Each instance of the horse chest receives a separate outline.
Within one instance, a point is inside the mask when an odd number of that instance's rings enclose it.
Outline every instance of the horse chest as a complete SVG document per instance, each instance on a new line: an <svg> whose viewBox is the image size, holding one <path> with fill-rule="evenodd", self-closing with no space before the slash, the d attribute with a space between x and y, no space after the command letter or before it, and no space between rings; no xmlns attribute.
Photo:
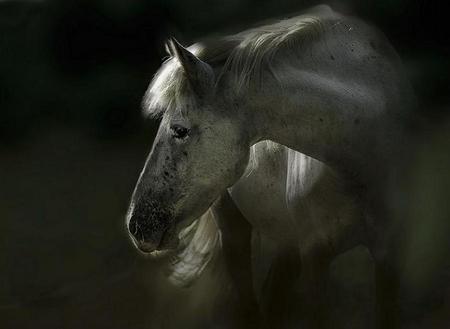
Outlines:
<svg viewBox="0 0 450 329"><path fill-rule="evenodd" d="M255 229L267 237L280 243L293 242L304 248L308 249L317 244L328 244L339 250L341 243L358 224L361 218L359 208L352 196L345 193L340 181L321 163L302 154L285 148L286 153L279 152L259 159L258 166L248 175L243 176L230 190L233 200L245 217Z"/></svg>
<svg viewBox="0 0 450 329"><path fill-rule="evenodd" d="M237 184L232 188L231 193L233 199L236 204L245 217L251 224L256 229L272 238L277 240L282 239L286 239L292 231L291 226L289 212L284 199L284 195L280 181L271 177L263 181L260 179L247 179Z"/></svg>

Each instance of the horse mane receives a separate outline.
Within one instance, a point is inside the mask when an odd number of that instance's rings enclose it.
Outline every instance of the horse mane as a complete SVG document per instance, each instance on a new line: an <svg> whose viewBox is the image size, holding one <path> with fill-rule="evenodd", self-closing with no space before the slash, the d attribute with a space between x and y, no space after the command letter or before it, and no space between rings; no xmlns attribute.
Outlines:
<svg viewBox="0 0 450 329"><path fill-rule="evenodd" d="M260 27L242 32L228 38L240 40L239 44L233 49L224 67L224 72L230 71L235 81L235 85L238 90L242 90L253 81L260 82L264 71L269 71L275 74L272 64L275 55L281 50L285 50L288 52L293 52L307 45L308 41L319 35L323 29L322 20L316 16L309 14L297 16L293 18L280 21L274 24Z"/></svg>
<svg viewBox="0 0 450 329"><path fill-rule="evenodd" d="M203 41L192 45L187 49L215 69L220 69L218 82L221 77L231 74L236 91L241 91L253 81L260 81L263 72L269 71L276 75L271 65L276 53L282 50L293 52L306 47L311 40L322 33L324 24L323 23L324 14L333 13L328 6L317 6L308 11L308 13L279 21L273 24L261 26L232 35ZM161 67L155 75L144 97L143 106L145 115L158 117L168 109L173 108L178 109L189 100L188 86L186 78L182 71L180 63L173 58L168 57L163 63Z"/></svg>
<svg viewBox="0 0 450 329"><path fill-rule="evenodd" d="M180 233L180 243L181 247L178 252L173 258L169 268L168 279L175 285L181 287L187 287L194 283L198 277L202 274L208 264L218 257L218 254L221 249L221 239L219 230L217 226L211 210L209 210Z"/></svg>

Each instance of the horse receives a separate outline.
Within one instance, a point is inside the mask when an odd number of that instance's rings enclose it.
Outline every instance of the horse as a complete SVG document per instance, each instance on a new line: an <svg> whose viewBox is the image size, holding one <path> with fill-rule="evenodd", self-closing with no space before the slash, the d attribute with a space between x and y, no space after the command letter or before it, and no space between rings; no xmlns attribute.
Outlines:
<svg viewBox="0 0 450 329"><path fill-rule="evenodd" d="M320 296L327 266L332 258L358 244L366 245L375 262L378 328L393 328L399 325L399 267L397 258L401 231L389 201L389 187L395 177L407 139L405 127L410 111L415 105L414 96L397 54L385 36L374 27L354 17L341 15L327 6L318 6L298 16L231 35L203 41L186 48L172 37L165 46L170 56L155 75L144 97L145 115L162 118L159 129L132 196L126 220L130 236L137 249L146 254L156 254L177 248L182 232L210 209L218 223L223 239L224 256L234 265L233 253L240 252L239 265L228 268L250 311L257 308L252 290L251 253L248 247L252 227L282 246L278 256L280 268L301 268L302 276L310 279L303 289L317 299L305 305L305 321L311 327L328 328L326 317L321 316L325 303ZM248 175L249 160L255 160L255 146L266 140L281 146L283 156L267 160L267 168ZM293 280L284 280L286 287L277 287L276 295L284 295ZM272 154L268 149L260 154Z"/></svg>

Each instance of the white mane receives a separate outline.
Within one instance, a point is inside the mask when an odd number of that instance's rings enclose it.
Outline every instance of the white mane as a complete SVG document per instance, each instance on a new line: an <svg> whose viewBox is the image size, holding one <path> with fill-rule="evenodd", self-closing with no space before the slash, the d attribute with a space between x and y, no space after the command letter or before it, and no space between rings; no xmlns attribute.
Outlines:
<svg viewBox="0 0 450 329"><path fill-rule="evenodd" d="M197 43L190 46L188 50L215 69L219 70L218 78L226 76L233 79L235 88L240 91L244 87L248 86L250 81L258 81L265 70L272 70L271 63L274 56L279 50L284 49L291 51L306 47L309 41L318 36L323 30L323 13L333 12L326 6L318 6L306 14L283 20L274 24L262 26L233 35ZM190 99L185 76L181 69L181 65L173 58L168 58L155 75L146 93L143 103L144 113L151 116L159 116L169 109L178 109ZM320 12L322 19L314 14Z"/></svg>
<svg viewBox="0 0 450 329"><path fill-rule="evenodd" d="M274 56L281 48L290 50L297 49L306 43L310 39L318 35L322 30L322 24L320 19L312 15L308 14L281 21L275 24L264 26L243 32L229 38L240 40L238 46L233 49L224 68L224 71L230 70L235 80L236 87L240 90L252 81L260 81L262 73L267 69L273 72L271 65Z"/></svg>
<svg viewBox="0 0 450 329"><path fill-rule="evenodd" d="M169 280L174 284L178 286L186 287L192 284L201 274L205 268L217 254L221 246L220 233L213 217L211 210L209 210L191 225L182 231L180 235L180 241L182 248L174 258L170 266Z"/></svg>

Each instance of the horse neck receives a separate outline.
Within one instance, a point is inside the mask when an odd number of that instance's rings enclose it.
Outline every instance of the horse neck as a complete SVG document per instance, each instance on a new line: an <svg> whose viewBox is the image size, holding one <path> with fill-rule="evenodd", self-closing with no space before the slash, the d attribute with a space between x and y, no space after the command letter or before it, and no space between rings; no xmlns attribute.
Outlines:
<svg viewBox="0 0 450 329"><path fill-rule="evenodd" d="M319 160L336 169L354 173L365 171L368 165L372 165L375 171L378 165L373 159L382 158L377 156L379 142L383 135L383 128L389 125L380 107L385 103L375 91L368 88L364 88L362 84L355 85L330 79L311 72L291 72L289 76L281 77L275 82L266 82L263 88L248 98L248 111L253 114L251 120L255 134L255 140L269 139Z"/></svg>

